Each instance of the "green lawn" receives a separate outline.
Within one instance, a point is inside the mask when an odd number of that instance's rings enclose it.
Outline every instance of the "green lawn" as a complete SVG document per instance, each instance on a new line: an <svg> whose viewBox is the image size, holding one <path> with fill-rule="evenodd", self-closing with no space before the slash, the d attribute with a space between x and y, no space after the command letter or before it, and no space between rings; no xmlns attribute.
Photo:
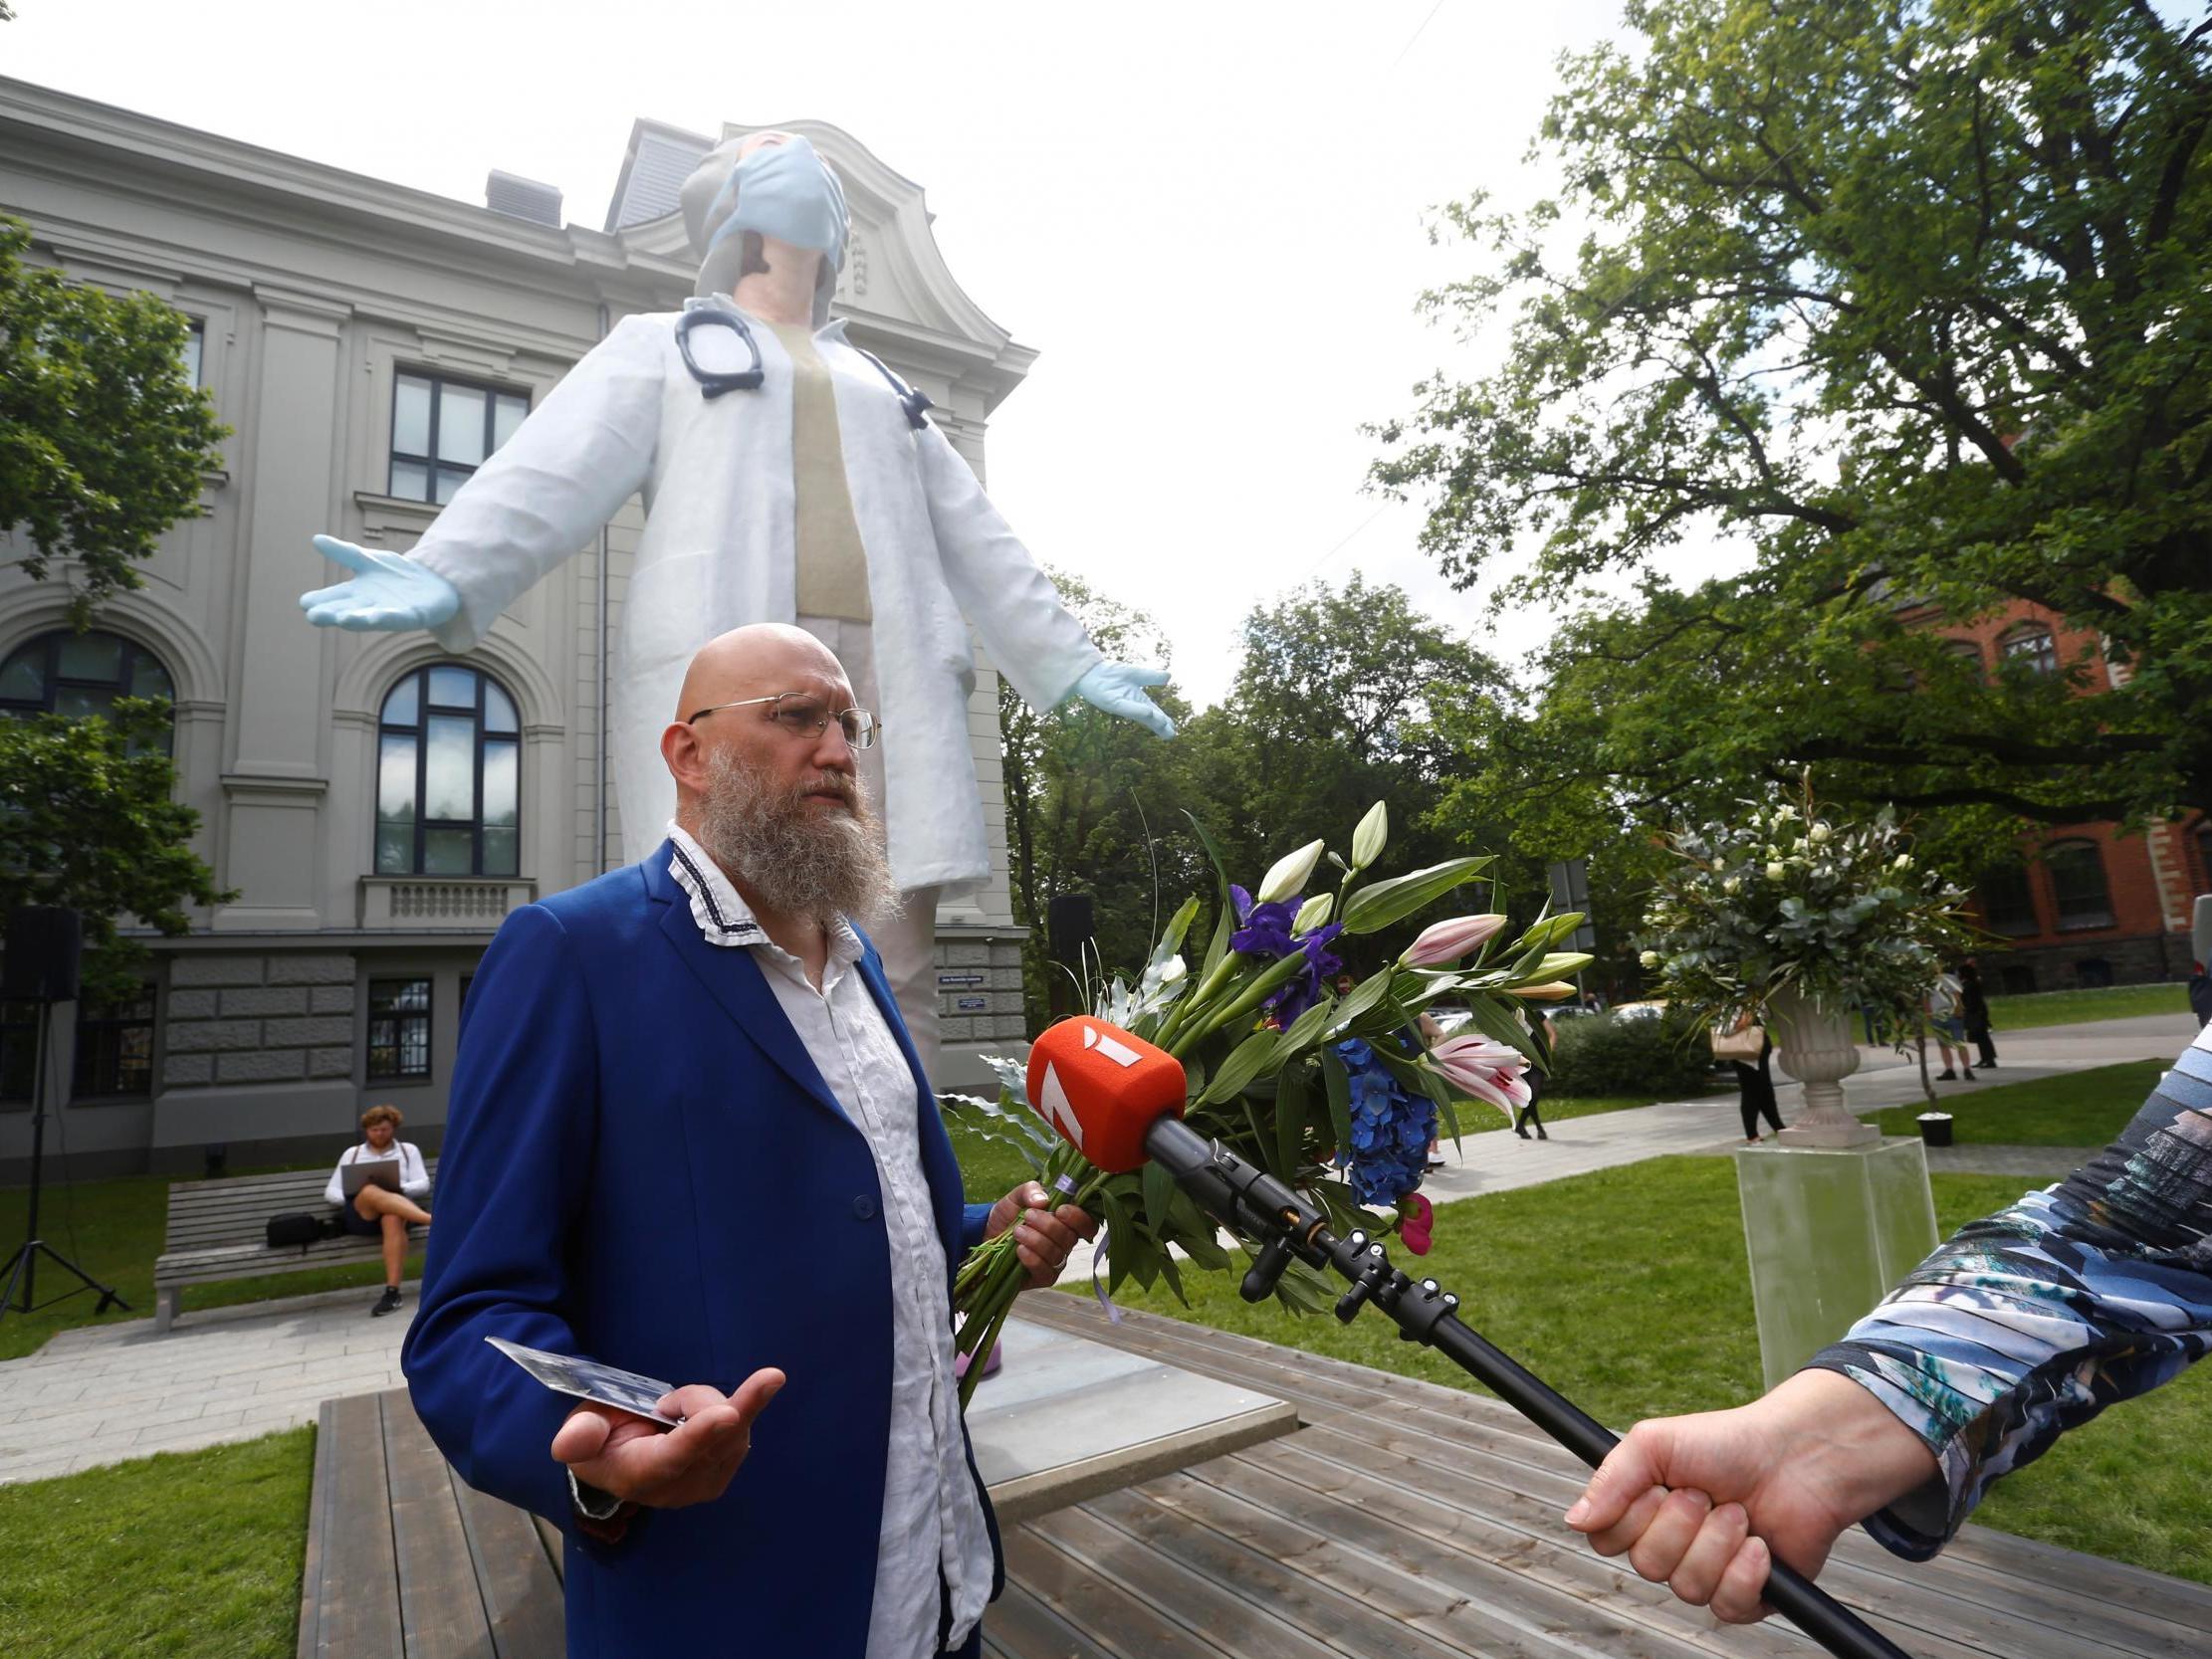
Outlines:
<svg viewBox="0 0 2212 1659"><path fill-rule="evenodd" d="M1927 1109L1920 1103L1886 1110L1872 1120L1887 1135L1917 1136L1916 1116L1922 1110L1939 1110L1953 1114L1953 1138L1959 1143L2004 1143L2098 1148L2109 1142L2134 1115L2168 1066L2163 1061L2143 1060L2012 1084L1992 1085L1985 1080L2001 1074L1977 1073L1985 1082L1944 1088L1936 1108Z"/></svg>
<svg viewBox="0 0 2212 1659"><path fill-rule="evenodd" d="M1601 1419L1623 1430L1639 1418L1735 1404L1760 1390L1760 1370L1733 1166L1727 1158L1668 1157L1447 1205L1438 1211L1434 1249L1420 1268L1461 1294L1466 1321ZM2212 1583L2212 1367L2200 1367L2157 1395L2119 1407L2070 1436L2045 1458L2001 1484L1976 1517L1987 1525ZM1479 1389L1462 1372L1428 1349L1403 1343L1391 1322L1371 1313L1347 1328L1328 1316L1297 1320L1272 1303L1255 1309L1238 1299L1233 1279L1189 1274L1194 1306L1186 1310L1163 1290L1116 1295L1121 1303L1449 1385ZM2017 1178L1935 1175L1939 1223L1945 1232L2013 1201L2024 1187Z"/></svg>
<svg viewBox="0 0 2212 1659"><path fill-rule="evenodd" d="M1988 997L1994 1031L2003 1031L2166 1013L2189 1013L2186 986L2178 982Z"/></svg>
<svg viewBox="0 0 2212 1659"><path fill-rule="evenodd" d="M248 1442L139 1460L52 1480L0 1488L0 1653L45 1659L110 1659L119 1655L176 1655L188 1659L288 1659L295 1649L316 1430L303 1426Z"/></svg>
<svg viewBox="0 0 2212 1659"><path fill-rule="evenodd" d="M164 1237L168 1176L137 1176L61 1186L49 1181L42 1196L41 1230L48 1244L120 1293L130 1307L94 1318L95 1295L74 1296L28 1315L12 1312L0 1319L0 1360L31 1353L62 1329L148 1317L154 1308L152 1273ZM184 1311L352 1287L372 1287L382 1282L381 1262L372 1261L191 1288L184 1292ZM0 1190L0 1249L10 1250L23 1239L27 1214L27 1190ZM35 1290L41 1302L76 1284L74 1278L42 1262ZM420 1253L411 1257L406 1273L420 1275Z"/></svg>

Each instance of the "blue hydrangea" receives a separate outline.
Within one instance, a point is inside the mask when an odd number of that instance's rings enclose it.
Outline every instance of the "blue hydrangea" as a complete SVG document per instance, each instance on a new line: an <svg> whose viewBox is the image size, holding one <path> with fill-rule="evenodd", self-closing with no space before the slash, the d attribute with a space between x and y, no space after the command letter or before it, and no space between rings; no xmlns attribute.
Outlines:
<svg viewBox="0 0 2212 1659"><path fill-rule="evenodd" d="M1424 1175L1428 1147L1436 1134L1437 1114L1434 1102L1402 1085L1366 1042L1353 1038L1333 1047L1350 1076L1351 1146L1338 1148L1338 1164L1347 1168L1350 1185L1362 1204L1391 1206L1418 1187Z"/></svg>

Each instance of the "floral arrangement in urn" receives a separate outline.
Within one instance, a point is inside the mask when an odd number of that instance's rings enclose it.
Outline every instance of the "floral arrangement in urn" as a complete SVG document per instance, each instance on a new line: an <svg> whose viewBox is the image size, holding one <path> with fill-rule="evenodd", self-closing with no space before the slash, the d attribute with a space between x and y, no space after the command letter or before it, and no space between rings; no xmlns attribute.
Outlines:
<svg viewBox="0 0 2212 1659"><path fill-rule="evenodd" d="M1879 1141L1880 1134L1845 1108L1841 1083L1860 1063L1848 1023L1863 1002L1893 1011L1917 1025L1924 996L1949 960L1971 949L1976 935L1961 910L1967 895L1937 872L1919 867L1893 810L1885 806L1870 823L1843 822L1823 815L1807 782L1800 803L1751 808L1739 824L1709 823L1669 837L1676 859L1649 908L1642 963L1654 976L1654 992L1703 1020L1731 1026L1746 1015L1769 1022L1782 1069L1806 1084L1806 1110L1780 1137L1785 1142L1840 1147Z"/></svg>
<svg viewBox="0 0 2212 1659"><path fill-rule="evenodd" d="M1588 955L1551 949L1580 924L1580 914L1542 916L1508 941L1504 915L1457 916L1427 927L1382 968L1338 995L1346 940L1403 928L1488 867L1488 857L1466 857L1384 880L1366 879L1388 843L1387 811L1379 802L1354 830L1348 860L1316 840L1279 859L1253 891L1230 882L1217 845L1199 828L1218 876L1211 940L1194 970L1185 956L1204 907L1193 897L1173 916L1140 973L1109 975L1085 992L1094 1016L1164 1049L1184 1066L1187 1124L1309 1196L1340 1232L1396 1233L1415 1254L1427 1250L1434 1212L1417 1190L1438 1129L1457 1139L1457 1105L1476 1100L1509 1113L1529 1098L1523 1074L1538 1056L1520 1003L1568 997ZM1164 1283L1181 1298L1183 1272L1241 1270L1247 1262L1221 1245L1217 1228L1155 1163L1127 1173L1102 1172L1031 1113L1022 1061L995 1057L998 1097L941 1096L948 1121L1017 1150L1044 1184L1101 1220L1107 1285ZM960 1353L987 1353L1025 1277L1007 1232L970 1254L955 1277ZM1295 1265L1275 1284L1275 1296L1297 1312L1321 1312L1336 1296L1316 1274ZM1422 1011L1443 999L1472 1012L1468 1029L1432 1042L1422 1035ZM971 1361L963 1382L964 1403L984 1367ZM1341 874L1332 889L1306 893L1332 870Z"/></svg>
<svg viewBox="0 0 2212 1659"><path fill-rule="evenodd" d="M1867 1001L1884 1007L1916 1007L1948 959L1972 948L1975 935L1962 911L1965 892L1914 860L1906 831L1888 806L1865 824L1835 820L1821 813L1808 783L1800 803L1751 808L1739 824L1709 823L1668 838L1677 861L1659 883L1647 915L1642 964L1656 975L1655 993L1710 1020L1761 1013L1778 992L1847 1010Z"/></svg>

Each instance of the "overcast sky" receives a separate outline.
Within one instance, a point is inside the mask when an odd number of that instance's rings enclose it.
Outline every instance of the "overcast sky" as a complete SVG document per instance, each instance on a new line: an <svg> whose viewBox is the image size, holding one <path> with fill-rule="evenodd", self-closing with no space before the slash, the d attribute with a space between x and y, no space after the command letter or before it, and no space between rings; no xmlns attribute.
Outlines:
<svg viewBox="0 0 2212 1659"><path fill-rule="evenodd" d="M1224 694L1234 667L1234 625L1249 606L1315 576L1400 582L1431 612L1512 660L1534 647L1541 618L1515 616L1493 637L1475 595L1453 593L1414 548L1419 513L1361 493L1376 448L1359 424L1407 412L1419 376L1481 359L1414 314L1421 290L1467 268L1474 250L1429 244L1435 207L1477 190L1520 203L1542 186L1522 159L1554 86L1557 54L1590 45L1618 27L1618 0L1560 0L1528 8L1455 0L1370 0L1365 4L857 4L495 3L411 0L347 7L286 0L16 0L17 22L0 26L0 69L19 78L475 204L494 166L557 185L570 221L601 226L633 117L651 116L695 130L811 116L837 123L926 190L943 255L968 294L1041 358L994 419L989 444L992 494L1035 553L1154 613L1172 641L1178 684L1201 706ZM1706 549L1684 557L1687 574L1729 557Z"/></svg>

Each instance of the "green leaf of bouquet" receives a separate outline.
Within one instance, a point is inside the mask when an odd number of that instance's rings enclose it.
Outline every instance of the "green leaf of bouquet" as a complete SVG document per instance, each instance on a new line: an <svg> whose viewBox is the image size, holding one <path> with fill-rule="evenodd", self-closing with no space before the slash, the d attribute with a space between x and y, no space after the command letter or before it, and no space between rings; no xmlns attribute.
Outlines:
<svg viewBox="0 0 2212 1659"><path fill-rule="evenodd" d="M1140 1169L1145 1217L1153 1234L1164 1236L1171 1211L1172 1200L1176 1189L1172 1177L1164 1165L1156 1161L1148 1161Z"/></svg>
<svg viewBox="0 0 2212 1659"><path fill-rule="evenodd" d="M1302 1013L1282 1034L1282 1049L1285 1061L1302 1053L1319 1039L1333 1017L1336 999L1325 994L1322 998Z"/></svg>
<svg viewBox="0 0 2212 1659"><path fill-rule="evenodd" d="M1231 1099L1262 1073L1281 1040L1279 1033L1262 1031L1245 1038L1220 1065L1202 1098L1203 1104L1217 1104Z"/></svg>
<svg viewBox="0 0 2212 1659"><path fill-rule="evenodd" d="M1207 953L1198 976L1202 983L1209 979L1228 951L1232 929L1232 909L1225 897L1219 904L1219 912Z"/></svg>
<svg viewBox="0 0 2212 1659"><path fill-rule="evenodd" d="M1190 929L1202 909L1200 900L1194 895L1177 911L1164 932L1148 962L1148 975L1163 969L1179 951Z"/></svg>
<svg viewBox="0 0 2212 1659"><path fill-rule="evenodd" d="M1316 1274L1298 1264L1292 1264L1277 1282L1275 1292L1277 1299L1294 1313L1311 1316L1319 1315L1331 1309L1335 1299L1331 1287Z"/></svg>
<svg viewBox="0 0 2212 1659"><path fill-rule="evenodd" d="M1229 905L1229 879L1225 858L1217 843L1198 817L1186 809L1184 814L1191 822L1217 873L1219 899L1225 910Z"/></svg>
<svg viewBox="0 0 2212 1659"><path fill-rule="evenodd" d="M1337 1147L1341 1149L1351 1145L1350 1087L1348 1070L1334 1052L1325 1050L1320 1057L1327 1106Z"/></svg>
<svg viewBox="0 0 2212 1659"><path fill-rule="evenodd" d="M1332 1030L1339 1034L1349 1031L1357 1022L1382 1002L1391 989L1392 975L1388 970L1376 974L1360 984L1336 1006L1336 1018L1332 1023Z"/></svg>
<svg viewBox="0 0 2212 1659"><path fill-rule="evenodd" d="M1282 1066L1277 1074L1275 1105L1275 1173L1287 1180L1294 1178L1300 1165L1309 1101L1304 1066L1294 1063Z"/></svg>
<svg viewBox="0 0 2212 1659"><path fill-rule="evenodd" d="M1364 887L1349 898L1340 916L1346 932L1355 934L1371 933L1401 920L1442 897L1494 862L1486 855L1453 860Z"/></svg>
<svg viewBox="0 0 2212 1659"><path fill-rule="evenodd" d="M1183 1285L1180 1273L1172 1256L1167 1250L1163 1249L1158 1254L1156 1262L1159 1277L1165 1281L1180 1303L1188 1308L1189 1298Z"/></svg>

